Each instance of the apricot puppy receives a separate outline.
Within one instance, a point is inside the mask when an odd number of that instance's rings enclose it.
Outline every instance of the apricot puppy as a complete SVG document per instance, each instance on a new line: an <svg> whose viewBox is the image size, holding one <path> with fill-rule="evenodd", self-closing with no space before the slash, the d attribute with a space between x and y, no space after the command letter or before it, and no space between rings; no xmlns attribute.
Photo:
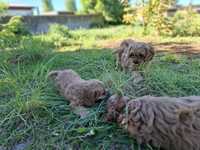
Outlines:
<svg viewBox="0 0 200 150"><path fill-rule="evenodd" d="M131 100L125 97L114 95L107 102L107 121L116 122L122 127L128 131L140 144L149 144L156 147L163 148L166 150L200 150L200 96L182 97L178 98L168 97L158 97L146 96Z"/></svg>
<svg viewBox="0 0 200 150"><path fill-rule="evenodd" d="M139 65L146 63L144 62L149 62L153 58L155 51L154 53L154 48L149 44L141 42L137 42L131 39L127 39L123 41L122 42L119 48L115 51L113 52L116 54L117 60L117 65L121 67L121 69L125 70L126 71L133 71L138 70Z"/></svg>
<svg viewBox="0 0 200 150"><path fill-rule="evenodd" d="M88 107L93 105L98 101L105 97L107 93L106 92L103 82L94 79L90 80L83 80L75 71L68 69L66 70L59 70L53 71L48 74L49 77L53 77L54 80L57 87L60 92L66 99L70 101L70 105L75 107L76 106L83 106Z"/></svg>

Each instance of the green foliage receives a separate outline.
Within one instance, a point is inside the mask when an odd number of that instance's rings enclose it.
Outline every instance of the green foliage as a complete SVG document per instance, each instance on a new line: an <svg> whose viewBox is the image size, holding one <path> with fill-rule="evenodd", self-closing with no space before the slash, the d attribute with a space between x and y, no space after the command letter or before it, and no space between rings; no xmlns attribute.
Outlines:
<svg viewBox="0 0 200 150"><path fill-rule="evenodd" d="M109 89L109 91L112 91L112 93L117 93L119 92L123 94L127 94L126 90L125 92L124 89L124 85L128 84L129 81L131 77L131 75L124 72L122 72L111 70L107 70L105 67L104 72L101 77L101 79L106 85Z"/></svg>
<svg viewBox="0 0 200 150"><path fill-rule="evenodd" d="M172 25L170 21L166 16L165 18L165 13L166 15L167 11L170 7L175 1L173 0L151 0L152 2L153 7L152 5L153 17L152 15L153 26L154 26L156 30L158 35L170 34L169 32L171 31L171 27Z"/></svg>
<svg viewBox="0 0 200 150"><path fill-rule="evenodd" d="M0 32L0 48L15 47L18 45L20 40L22 36L28 35L30 34L26 28L21 17L15 16L11 18L7 24L3 24L1 29Z"/></svg>
<svg viewBox="0 0 200 150"><path fill-rule="evenodd" d="M137 22L141 22L142 25L144 29L144 34L148 33L149 28L153 28L153 30L157 35L172 36L199 36L200 34L200 15L196 12L191 9L193 8L188 8L188 9L176 12L176 14L172 17L170 17L166 16L168 8L175 3L177 2L173 0L163 0L165 1L157 0L148 0L138 6L138 9L136 6L136 11L127 11L125 15L124 16L124 22L128 24L139 25L137 24L141 24Z"/></svg>
<svg viewBox="0 0 200 150"><path fill-rule="evenodd" d="M123 9L124 9L123 5L120 0L98 0L97 3L96 7L95 8L97 12L102 13L106 20L107 21L113 23L121 23L122 21L123 13Z"/></svg>
<svg viewBox="0 0 200 150"><path fill-rule="evenodd" d="M173 28L172 33L173 31L172 35L175 36L200 36L200 15L198 13L194 12L191 10L186 10L184 11L178 11L173 18Z"/></svg>
<svg viewBox="0 0 200 150"><path fill-rule="evenodd" d="M28 35L29 33L25 26L25 24L23 22L22 17L16 16L15 16L11 18L8 23L3 26L3 30L2 31L10 32L15 34L16 35Z"/></svg>
<svg viewBox="0 0 200 150"><path fill-rule="evenodd" d="M54 11L52 10L54 10L53 5L51 0L42 0L42 7L44 12Z"/></svg>
<svg viewBox="0 0 200 150"><path fill-rule="evenodd" d="M179 56L175 54L168 54L160 58L161 62L169 63L173 63L180 64L182 61L183 63L183 58L182 58Z"/></svg>
<svg viewBox="0 0 200 150"><path fill-rule="evenodd" d="M49 29L48 35L47 39L51 42L57 47L60 47L68 45L68 41L70 37L71 39L72 35L71 35L69 30L66 26L57 24L54 24L50 26Z"/></svg>
<svg viewBox="0 0 200 150"><path fill-rule="evenodd" d="M76 1L74 0L65 0L65 6L67 11L72 12L76 12L77 10L76 5Z"/></svg>
<svg viewBox="0 0 200 150"><path fill-rule="evenodd" d="M195 95L199 95L200 89L200 77L199 79L200 71L200 63L199 59L188 60L187 58L181 58L179 55L179 62L181 59L181 63L164 63L159 61L155 61L157 62L151 64L145 71L145 85L148 89L149 93L152 93L149 95L164 96L178 96L176 97L182 96ZM169 58L172 60L167 59L170 61L174 60L177 61L177 57L175 59L170 56Z"/></svg>
<svg viewBox="0 0 200 150"><path fill-rule="evenodd" d="M135 24L136 20L137 20L136 16L137 14L137 10L135 8L127 7L124 9L123 22L123 23L128 24Z"/></svg>
<svg viewBox="0 0 200 150"><path fill-rule="evenodd" d="M48 30L49 34L58 34L62 36L70 37L71 36L69 32L69 30L66 26L57 24L54 24L49 27L49 32Z"/></svg>
<svg viewBox="0 0 200 150"><path fill-rule="evenodd" d="M137 9L137 13L135 14L136 20L140 20L141 23L144 29L144 33L145 35L148 29L148 27L153 26L156 31L158 35L162 35L171 31L171 24L170 20L166 17L165 16L169 7L174 3L174 0L149 0L145 1L141 1L136 8Z"/></svg>
<svg viewBox="0 0 200 150"><path fill-rule="evenodd" d="M83 12L88 13L100 13L104 16L106 21L113 23L121 23L122 21L124 5L120 0L111 0L113 1L107 0L81 0L81 3L83 8Z"/></svg>
<svg viewBox="0 0 200 150"><path fill-rule="evenodd" d="M52 44L41 37L37 37L27 36L26 37L22 37L20 41L17 46L16 46L14 50L9 51L9 56L6 61L7 62L13 64L29 64L34 62L34 63L44 58L50 54L53 50L54 47L53 44Z"/></svg>
<svg viewBox="0 0 200 150"><path fill-rule="evenodd" d="M97 3L97 0L81 0L82 10L83 12L88 13L94 13L95 11L95 7Z"/></svg>
<svg viewBox="0 0 200 150"><path fill-rule="evenodd" d="M1 13L5 12L7 10L8 6L6 3L0 1L0 16L1 14Z"/></svg>
<svg viewBox="0 0 200 150"><path fill-rule="evenodd" d="M0 33L0 47L1 49L5 49L11 47L16 47L18 45L20 38L17 38L15 34L11 32L8 32L4 30L3 29Z"/></svg>
<svg viewBox="0 0 200 150"><path fill-rule="evenodd" d="M182 11L178 11L172 18L167 16L166 17L167 11L172 5L178 3L174 0L163 0L165 1L157 0L147 0L149 1L144 1L138 6L137 11L136 13L131 11L124 15L124 22L134 24L138 21L137 17L141 19L144 30L144 34L146 34L148 30L148 28L153 27L154 30L157 35L178 36L199 36L200 34L200 15L196 12L194 12L190 7L186 10Z"/></svg>

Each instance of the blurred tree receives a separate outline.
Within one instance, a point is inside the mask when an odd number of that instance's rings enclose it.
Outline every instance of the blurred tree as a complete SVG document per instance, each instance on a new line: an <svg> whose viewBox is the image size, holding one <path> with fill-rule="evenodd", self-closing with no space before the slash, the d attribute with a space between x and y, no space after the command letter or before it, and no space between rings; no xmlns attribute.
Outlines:
<svg viewBox="0 0 200 150"><path fill-rule="evenodd" d="M75 0L65 0L65 6L67 11L72 12L76 12L77 11L76 4Z"/></svg>
<svg viewBox="0 0 200 150"><path fill-rule="evenodd" d="M81 0L81 3L83 8L83 12L88 13L100 13L105 17L106 21L113 23L118 23L122 22L122 20L124 9L125 6L128 5L129 0Z"/></svg>
<svg viewBox="0 0 200 150"><path fill-rule="evenodd" d="M172 30L172 25L169 18L168 19L167 13L168 9L173 5L174 5L176 0L154 0L155 7L154 9L153 24L156 30L158 35L167 34L165 33L169 34Z"/></svg>
<svg viewBox="0 0 200 150"><path fill-rule="evenodd" d="M173 5L177 5L179 2L179 0L175 0L172 2Z"/></svg>
<svg viewBox="0 0 200 150"><path fill-rule="evenodd" d="M141 0L136 4L139 6L136 6L140 9L137 9L137 15L141 22L142 22L143 28L144 29L143 34L146 34L147 33L147 29L149 24L151 21L151 17L153 16L154 8L155 7L153 3L153 0L148 0L150 1L145 0Z"/></svg>
<svg viewBox="0 0 200 150"><path fill-rule="evenodd" d="M42 0L42 5L44 13L45 12L53 11L54 10L53 5L51 0Z"/></svg>
<svg viewBox="0 0 200 150"><path fill-rule="evenodd" d="M132 1L128 0L121 0L121 4L122 3L124 7L123 18L123 23L128 24L134 24L134 23L136 20L136 9L129 3Z"/></svg>
<svg viewBox="0 0 200 150"><path fill-rule="evenodd" d="M97 0L97 3L95 9L97 12L102 13L105 18L108 22L114 23L118 23L122 22L123 13L124 7L123 2L120 0Z"/></svg>
<svg viewBox="0 0 200 150"><path fill-rule="evenodd" d="M120 2L124 5L129 5L131 1L132 0L120 0Z"/></svg>
<svg viewBox="0 0 200 150"><path fill-rule="evenodd" d="M83 12L88 13L94 13L95 11L95 7L97 3L97 0L81 0L82 10Z"/></svg>
<svg viewBox="0 0 200 150"><path fill-rule="evenodd" d="M156 30L159 35L163 34L165 31L165 33L170 32L171 25L170 21L167 17L166 15L169 8L170 7L174 4L176 0L141 0L140 6L141 4L141 8L139 11L140 15L142 19L144 30L144 34L146 33L148 25L152 23Z"/></svg>

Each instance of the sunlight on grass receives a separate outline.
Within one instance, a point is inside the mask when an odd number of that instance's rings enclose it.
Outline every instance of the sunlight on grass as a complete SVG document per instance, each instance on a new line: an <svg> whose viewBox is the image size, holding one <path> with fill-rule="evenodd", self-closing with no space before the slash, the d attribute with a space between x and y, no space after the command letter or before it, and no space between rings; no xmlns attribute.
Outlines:
<svg viewBox="0 0 200 150"><path fill-rule="evenodd" d="M131 26L112 26L112 27L87 30L83 29L71 31L72 37L65 46L57 48L53 46L44 35L38 35L33 38L33 42L29 39L25 39L18 48L7 51L3 51L0 57L0 131L0 146L11 149L20 143L29 142L29 149L76 149L77 147L81 149L110 149L114 147L121 149L129 148L150 150L154 148L147 146L140 146L125 132L115 124L111 124L105 123L104 117L105 109L105 100L89 109L91 114L86 118L82 119L75 115L71 109L68 102L59 93L52 83L47 77L49 71L57 69L72 69L79 73L83 79L90 79L94 78L102 80L111 93L119 92L133 98L144 95L165 96L175 96L200 95L200 59L192 59L185 56L170 54L157 54L150 64L142 67L141 73L145 76L145 81L139 85L133 85L131 74L123 72L116 68L115 59L110 49L103 48L103 43L117 41L126 38L131 38L139 40L144 40L149 39L154 42L168 42L181 41L196 42L200 39L195 37L179 38L169 38L148 36L142 37L133 30ZM43 40L38 43L41 38Z"/></svg>

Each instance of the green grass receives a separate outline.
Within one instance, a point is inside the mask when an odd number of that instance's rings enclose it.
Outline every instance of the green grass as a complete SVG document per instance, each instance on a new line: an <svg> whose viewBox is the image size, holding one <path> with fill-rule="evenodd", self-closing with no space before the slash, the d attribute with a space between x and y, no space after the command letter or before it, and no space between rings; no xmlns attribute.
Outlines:
<svg viewBox="0 0 200 150"><path fill-rule="evenodd" d="M128 149L143 149L147 150L154 149L149 146L140 146L124 131L115 124L109 124L104 122L105 102L101 102L90 109L90 115L85 119L81 119L73 113L68 103L56 90L51 81L47 80L47 74L50 70L57 69L73 69L79 73L83 79L88 79L95 78L103 80L109 90L113 93L120 91L125 95L132 97L136 97L145 95L166 96L166 95L173 96L200 95L200 59L189 59L184 56L173 56L166 54L166 56L161 56L157 55L151 63L143 68L142 71L145 77L145 82L138 86L132 84L131 74L126 74L118 70L115 66L115 59L110 49L102 49L98 41L104 42L108 40L116 40L135 36L134 31L132 31L130 26L119 26L110 28L72 31L74 38L70 39L71 45L65 47L60 50L56 49L52 50L52 46L41 43L38 46L38 41L25 45L21 44L19 48L6 51L1 51L0 60L0 148L10 149L15 148L21 144L27 144L26 149L48 150L61 149ZM16 59L16 55L21 61L10 61Z"/></svg>

